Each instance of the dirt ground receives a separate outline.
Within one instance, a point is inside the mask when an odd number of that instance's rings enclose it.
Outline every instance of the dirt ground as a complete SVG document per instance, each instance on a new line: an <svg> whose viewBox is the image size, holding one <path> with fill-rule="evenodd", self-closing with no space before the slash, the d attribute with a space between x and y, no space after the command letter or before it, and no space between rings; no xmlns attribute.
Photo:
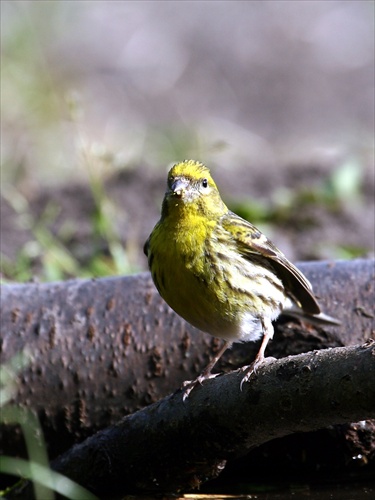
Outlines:
<svg viewBox="0 0 375 500"><path fill-rule="evenodd" d="M141 247L159 216L168 163L188 158L207 161L227 205L261 228L291 260L332 259L374 255L374 51L373 6L368 2L349 1L319 2L128 2L53 2L1 2L4 29L2 33L2 166L1 231L2 275L9 279L22 279L22 273L13 272L16 267L31 265L33 272L24 274L23 279L45 279L43 257L53 245L70 251L77 264L56 279L78 275L95 276L97 272L89 263L93 256L111 256L107 236L123 243L129 263L116 272L137 272L147 268ZM87 179L103 151L114 161L104 165L105 180L104 196L108 213L106 235L98 229L98 207Z"/></svg>
<svg viewBox="0 0 375 500"><path fill-rule="evenodd" d="M322 193L337 165L317 164L306 165L303 169L300 165L286 165L276 169L258 170L244 167L228 172L213 169L215 178L223 197L232 209L247 216L246 207L258 203L257 210L264 211L267 217L260 215L255 221L287 255L291 260L310 260L373 255L374 243L374 179L371 168L364 169L357 194L346 197L335 196L327 202ZM114 210L113 228L126 249L132 271L146 270L146 261L142 250L143 244L159 217L161 203L166 183L165 171L141 167L119 171L106 180L104 186L105 196L111 203ZM104 255L109 252L107 240L97 234L93 220L97 209L89 185L77 183L56 187L45 187L25 193L29 203L30 214L36 222L45 217L45 212L53 207L55 214L46 224L52 234L56 236L82 265L95 253ZM35 238L35 232L23 224L25 213L17 213L6 198L1 197L2 220L0 245L1 253L12 262ZM286 210L276 199L280 188L288 189L292 197ZM40 279L41 266L40 257L36 256L32 262L35 279ZM63 236L65 227L70 227Z"/></svg>

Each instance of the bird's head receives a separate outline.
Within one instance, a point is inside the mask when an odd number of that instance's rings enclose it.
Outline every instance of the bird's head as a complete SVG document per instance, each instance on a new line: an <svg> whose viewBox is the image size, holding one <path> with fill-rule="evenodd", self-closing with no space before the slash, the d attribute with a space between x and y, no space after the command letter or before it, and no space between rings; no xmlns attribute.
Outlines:
<svg viewBox="0 0 375 500"><path fill-rule="evenodd" d="M192 160L185 160L185 161L177 163L170 169L168 176L168 187L163 204L163 216L174 213L181 215L195 214L203 216L207 218L216 218L227 212L228 210L221 198L218 190L208 168L200 162Z"/></svg>

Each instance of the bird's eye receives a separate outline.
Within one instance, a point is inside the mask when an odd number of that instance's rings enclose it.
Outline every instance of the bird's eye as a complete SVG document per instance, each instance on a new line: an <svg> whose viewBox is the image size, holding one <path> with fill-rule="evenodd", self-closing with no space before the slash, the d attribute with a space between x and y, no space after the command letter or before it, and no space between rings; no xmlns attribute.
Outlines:
<svg viewBox="0 0 375 500"><path fill-rule="evenodd" d="M202 182L202 186L203 188L207 188L208 186L208 181L207 179L203 179Z"/></svg>

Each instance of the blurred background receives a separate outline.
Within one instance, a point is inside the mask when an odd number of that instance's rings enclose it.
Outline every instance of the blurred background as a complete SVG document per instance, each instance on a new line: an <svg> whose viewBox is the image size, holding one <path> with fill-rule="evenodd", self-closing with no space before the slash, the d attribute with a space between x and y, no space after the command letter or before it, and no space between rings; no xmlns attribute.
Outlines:
<svg viewBox="0 0 375 500"><path fill-rule="evenodd" d="M167 169L172 162L187 158L199 159L209 165L225 200L233 210L260 226L291 259L330 259L374 255L374 2L349 0L341 1L229 1L149 1L59 1L1 1L1 192L2 226L1 230L2 276L5 280L49 279L131 273L147 268L141 248L160 213Z"/></svg>

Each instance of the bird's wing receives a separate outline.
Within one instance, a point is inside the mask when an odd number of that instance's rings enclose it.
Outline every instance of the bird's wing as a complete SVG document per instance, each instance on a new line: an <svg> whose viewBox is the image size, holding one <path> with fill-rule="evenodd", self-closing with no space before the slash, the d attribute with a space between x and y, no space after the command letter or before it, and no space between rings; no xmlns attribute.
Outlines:
<svg viewBox="0 0 375 500"><path fill-rule="evenodd" d="M146 257L148 257L149 247L150 237L149 237L144 244L143 249L144 255L145 253Z"/></svg>
<svg viewBox="0 0 375 500"><path fill-rule="evenodd" d="M266 236L253 225L232 212L230 212L222 217L221 222L225 230L229 232L236 243L239 251L244 257L250 259L255 256L266 259L273 268L278 276L282 281L287 292L295 302L297 302L306 313L313 314L320 314L320 308L313 293L311 284L305 277L284 255Z"/></svg>

